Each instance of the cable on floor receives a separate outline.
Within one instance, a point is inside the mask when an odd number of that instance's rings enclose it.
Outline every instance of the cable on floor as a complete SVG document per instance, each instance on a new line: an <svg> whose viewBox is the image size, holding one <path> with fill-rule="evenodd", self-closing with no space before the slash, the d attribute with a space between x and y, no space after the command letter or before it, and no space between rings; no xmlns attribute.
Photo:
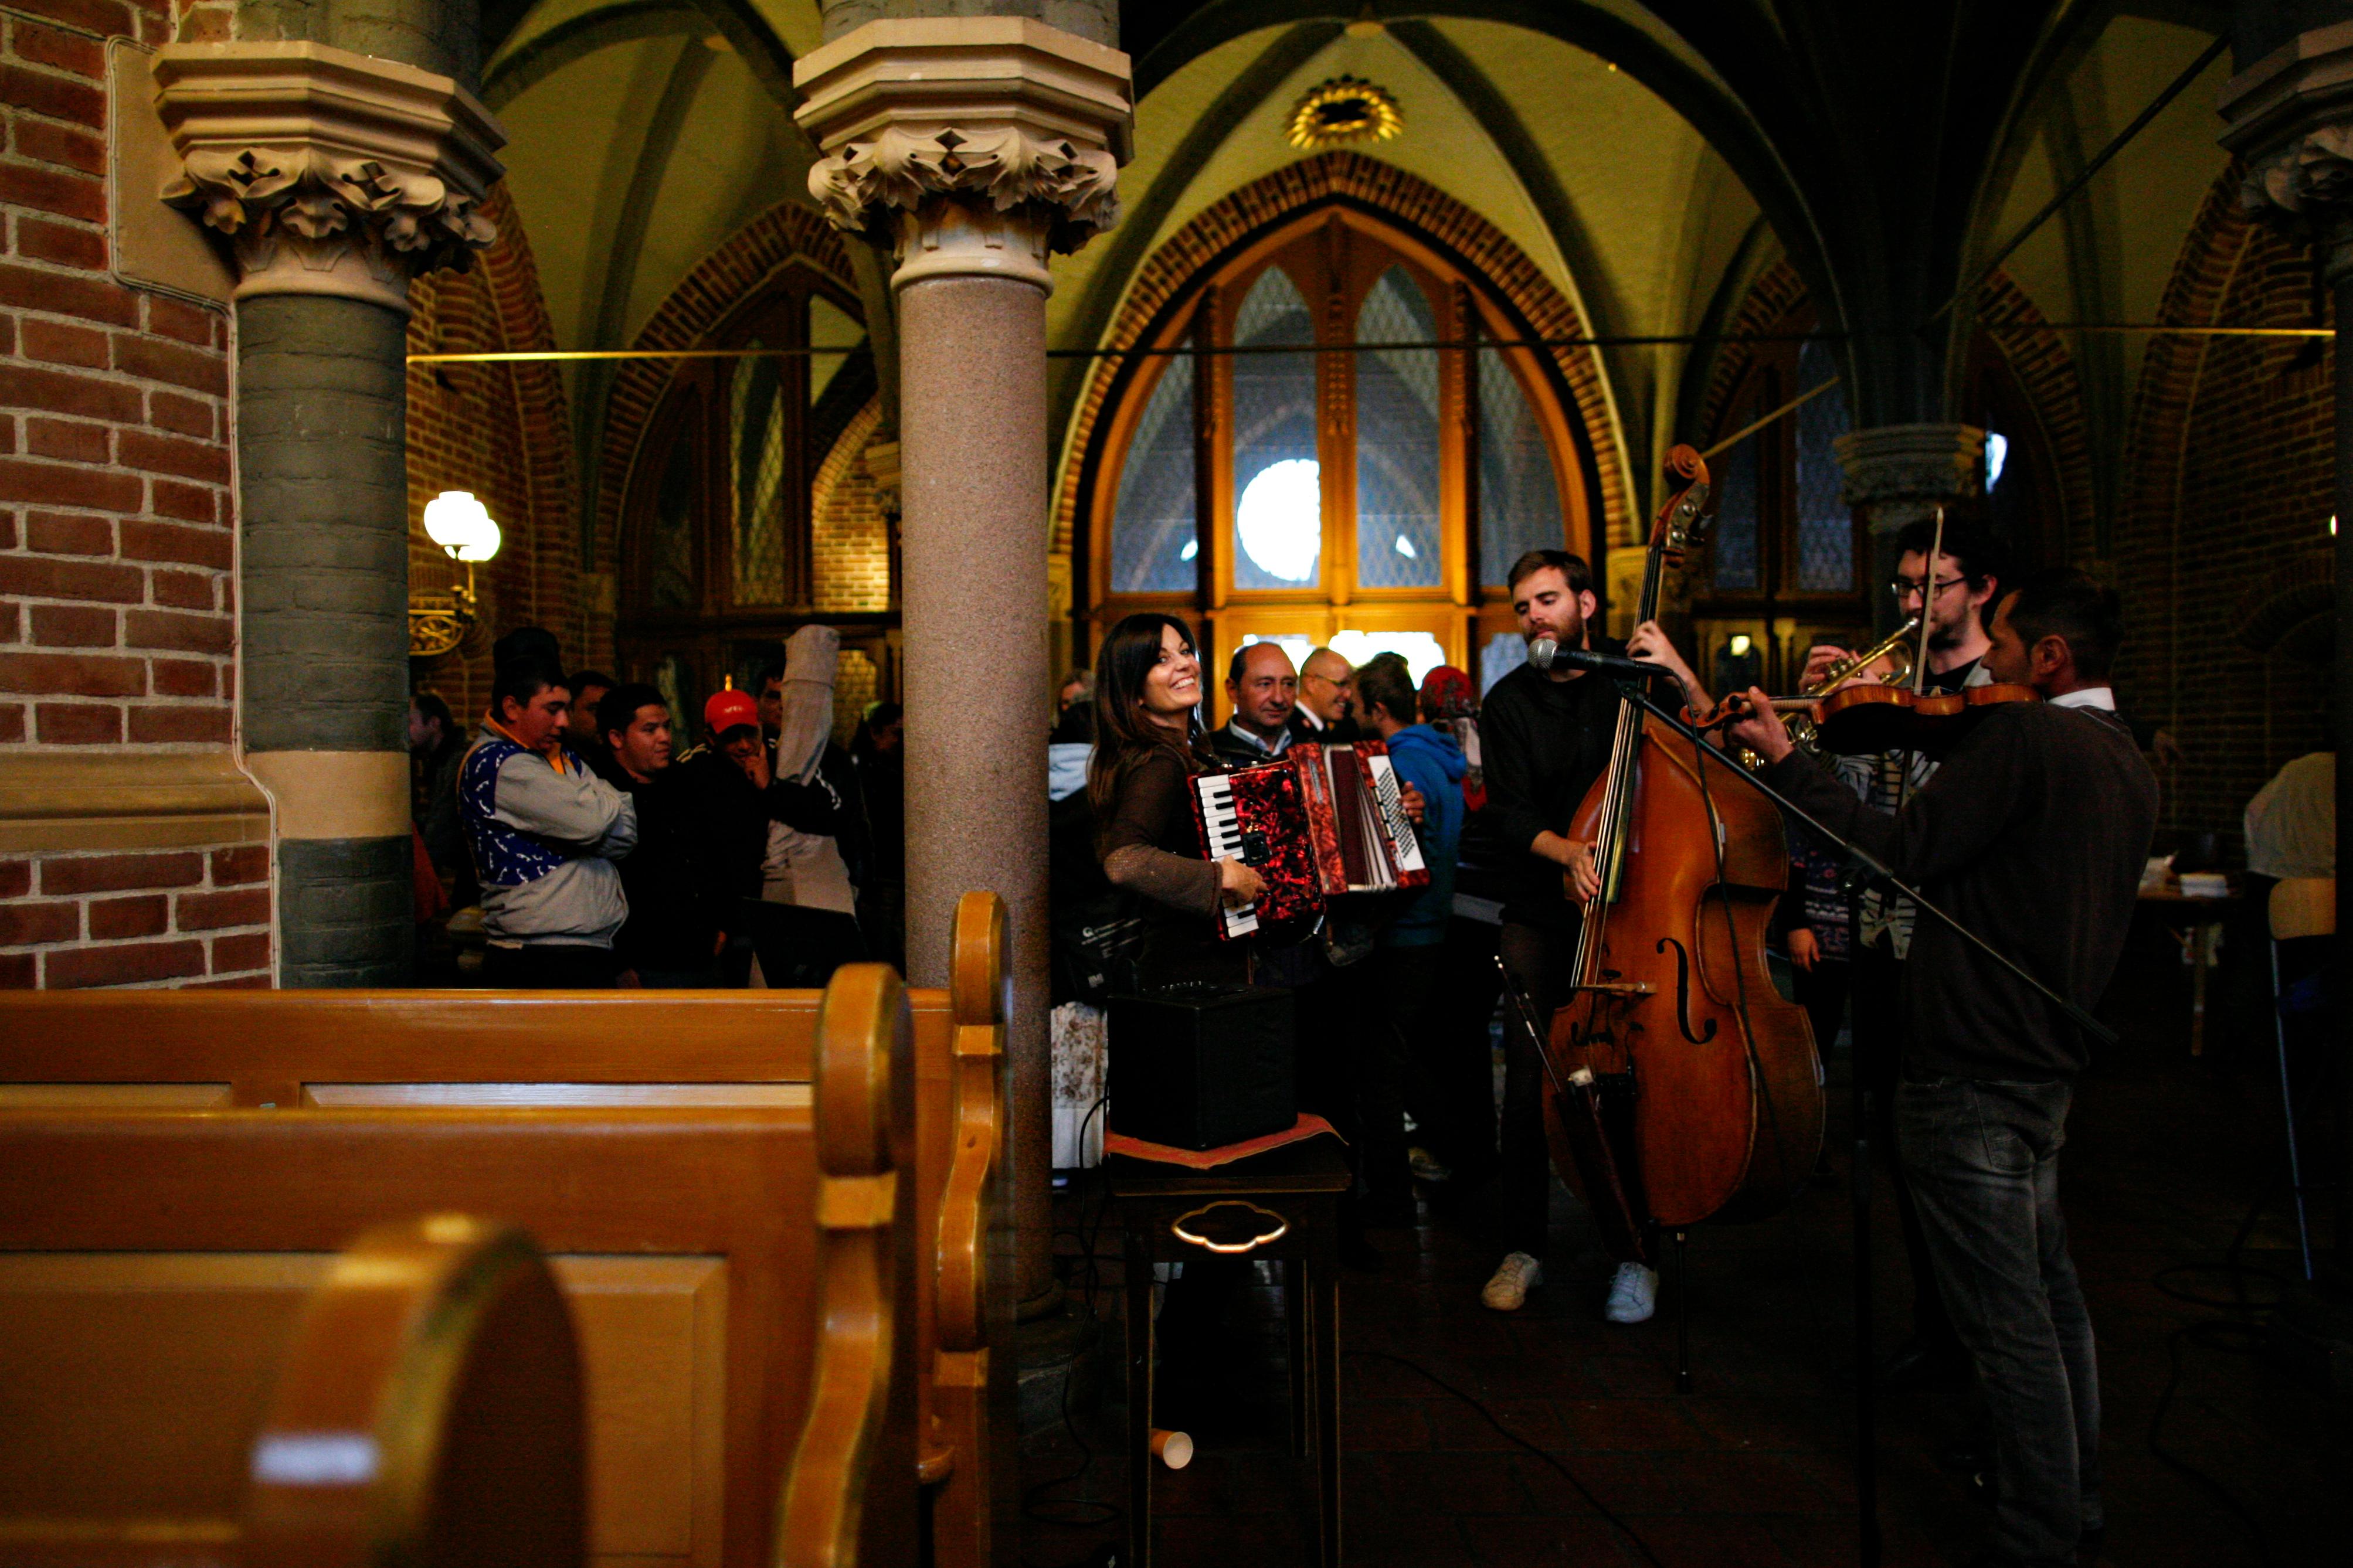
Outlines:
<svg viewBox="0 0 2353 1568"><path fill-rule="evenodd" d="M1665 1568L1642 1536L1599 1499L1573 1471L1563 1459L1505 1426L1481 1399L1462 1390L1417 1361L1389 1352L1350 1349L1349 1355L1382 1360L1405 1366L1472 1407L1497 1432L1541 1459L1566 1479L1604 1521L1626 1539L1653 1568Z"/></svg>

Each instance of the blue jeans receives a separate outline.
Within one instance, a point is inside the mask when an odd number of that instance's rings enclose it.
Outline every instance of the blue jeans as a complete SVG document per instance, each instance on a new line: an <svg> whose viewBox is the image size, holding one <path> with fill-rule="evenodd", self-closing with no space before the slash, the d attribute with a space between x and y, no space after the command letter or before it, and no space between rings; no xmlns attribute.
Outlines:
<svg viewBox="0 0 2353 1568"><path fill-rule="evenodd" d="M2094 1337L2057 1201L2057 1163L2073 1090L2067 1082L2008 1082L1941 1079L1901 1083L1895 1101L1897 1137L1941 1294L1959 1339L1971 1356L1995 1435L1999 1488L1996 1545L2010 1560L2029 1564L2073 1564L2081 1533L2105 1525L2099 1498L2099 1394Z"/></svg>

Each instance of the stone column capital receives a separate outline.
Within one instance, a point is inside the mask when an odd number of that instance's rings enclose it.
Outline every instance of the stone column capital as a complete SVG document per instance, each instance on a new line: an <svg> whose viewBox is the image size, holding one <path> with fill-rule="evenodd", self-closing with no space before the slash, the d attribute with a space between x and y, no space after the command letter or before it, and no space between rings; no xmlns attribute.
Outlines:
<svg viewBox="0 0 2353 1568"><path fill-rule="evenodd" d="M1873 532L1891 532L1932 515L1937 507L1977 496L1981 487L1985 431L1970 425L1939 423L1889 426L1853 430L1833 440L1844 478L1842 496L1847 504L1863 515Z"/></svg>
<svg viewBox="0 0 2353 1568"><path fill-rule="evenodd" d="M462 268L496 239L496 228L475 209L503 172L494 154L506 137L487 109L449 77L309 41L164 46L153 62L157 109L185 172L162 196L227 238L237 260L237 298L290 293L344 297L406 312L410 279L438 268Z"/></svg>
<svg viewBox="0 0 2353 1568"><path fill-rule="evenodd" d="M2330 272L2342 276L2353 259L2353 21L2306 31L2224 83L2216 108L2227 123L2219 141L2242 162L2241 205L2302 237L2333 237Z"/></svg>
<svg viewBox="0 0 2353 1568"><path fill-rule="evenodd" d="M1133 153L1129 58L1114 49L1024 17L976 16L871 21L811 53L796 65L795 82L806 98L796 116L822 154L809 175L810 191L831 222L848 232L892 236L898 260L894 288L935 276L992 276L1026 281L1050 292L1050 251L1072 252L1117 221L1116 171Z"/></svg>

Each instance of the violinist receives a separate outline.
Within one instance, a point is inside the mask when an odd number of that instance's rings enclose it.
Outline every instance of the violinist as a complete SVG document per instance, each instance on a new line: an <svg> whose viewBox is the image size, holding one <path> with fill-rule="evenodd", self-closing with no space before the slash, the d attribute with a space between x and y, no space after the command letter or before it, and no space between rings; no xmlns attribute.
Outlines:
<svg viewBox="0 0 2353 1568"><path fill-rule="evenodd" d="M1570 838L1567 831L1588 789L1610 763L1619 696L1608 679L1559 667L1545 672L1525 664L1498 680L1484 700L1481 726L1489 816L1505 853L1501 960L1543 1018L1550 1018L1575 958L1580 902L1600 890L1590 843ZM1499 1184L1505 1257L1482 1291L1482 1302L1494 1310L1517 1310L1542 1279L1552 1173L1543 1119L1544 1067L1533 1046L1507 1029ZM1563 647L1620 651L1616 643L1590 636L1589 620L1599 609L1588 566L1582 559L1557 549L1523 554L1508 573L1510 598L1525 641L1548 637ZM1645 1321L1654 1310L1656 1274L1638 1260L1620 1259L1605 1313L1621 1324ZM1577 887L1576 901L1564 889L1565 877Z"/></svg>
<svg viewBox="0 0 2353 1568"><path fill-rule="evenodd" d="M1909 523L1898 535L1898 561L1889 589L1898 618L1924 617L1927 630L1925 692L1947 693L1993 682L1985 659L1990 642L1987 621L2004 574L1995 545L1982 529L1963 521L1947 520L1939 542L1934 519ZM1876 888L1864 890L1857 905L1850 974L1854 1068L1874 1097L1873 1139L1883 1148L1893 1148L1892 1109L1902 1044L1899 997L1915 914L1909 901ZM1881 1374L1892 1386L1916 1382L1959 1360L1959 1349L1936 1288L1913 1198L1900 1165L1890 1160L1891 1178L1914 1287L1913 1335L1890 1356ZM1917 752L1891 752L1839 757L1831 766L1839 778L1879 812L1894 812L1936 772L1936 763ZM1844 648L1820 645L1810 651L1801 684L1810 689L1849 654ZM1931 573L1927 556L1941 545Z"/></svg>
<svg viewBox="0 0 2353 1568"><path fill-rule="evenodd" d="M2099 1404L2093 1335L2056 1200L2056 1163L2075 1079L2088 1059L2083 1033L2046 999L1933 920L1916 923L1903 975L1904 1049L1895 1097L1896 1145L1915 1196L1936 1284L1976 1373L1996 1442L1998 1561L2031 1563L2070 1562L2103 1533L2097 1461ZM1894 816L1869 805L1793 744L1760 691L1732 735L1767 761L1767 780L1836 832L1861 842L1996 948L2086 1010L2098 1002L2122 950L2157 816L2158 784L2116 711L2107 675L2122 630L2116 595L2076 571L2042 573L2000 598L1982 658L1993 680L2030 685L2044 700L1995 706L1953 748L1938 773Z"/></svg>

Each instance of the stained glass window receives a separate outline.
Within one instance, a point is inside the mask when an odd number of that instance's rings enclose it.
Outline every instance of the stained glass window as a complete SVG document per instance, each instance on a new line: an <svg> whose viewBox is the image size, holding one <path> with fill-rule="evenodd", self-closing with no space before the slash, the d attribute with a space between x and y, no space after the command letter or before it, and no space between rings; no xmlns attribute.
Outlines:
<svg viewBox="0 0 2353 1568"><path fill-rule="evenodd" d="M1756 589L1760 576L1757 441L1753 436L1738 443L1713 470L1717 488L1717 509L1713 532L1711 568L1713 584L1717 590Z"/></svg>
<svg viewBox="0 0 2353 1568"><path fill-rule="evenodd" d="M1435 587L1440 584L1439 355L1436 350L1377 349L1356 355L1356 581L1365 587ZM1436 323L1421 289L1398 267L1383 273L1359 309L1356 336L1360 342L1427 342L1436 340Z"/></svg>
<svg viewBox="0 0 2353 1568"><path fill-rule="evenodd" d="M1381 653L1395 653L1405 659L1416 688L1430 671L1446 662L1446 650L1435 635L1426 631L1367 631L1350 629L1334 634L1328 646L1354 667L1360 668Z"/></svg>
<svg viewBox="0 0 2353 1568"><path fill-rule="evenodd" d="M783 407L784 380L779 359L759 358L738 361L730 381L729 448L734 516L733 597L735 603L782 603L786 597L785 530L786 521L786 410ZM767 347L755 338L746 347Z"/></svg>
<svg viewBox="0 0 2353 1568"><path fill-rule="evenodd" d="M699 475L692 439L674 438L657 489L649 546L649 597L654 609L681 613L697 609L697 579L694 535L698 505Z"/></svg>
<svg viewBox="0 0 2353 1568"><path fill-rule="evenodd" d="M1170 359L1153 391L1126 454L1120 479L1112 537L1110 591L1116 593L1183 593L1196 585L1196 468L1193 403L1194 363L1188 357Z"/></svg>
<svg viewBox="0 0 2353 1568"><path fill-rule="evenodd" d="M1502 352L1482 349L1478 354L1478 423L1481 581L1486 585L1504 586L1510 565L1531 548L1562 548L1565 535L1556 485L1547 441L1516 375Z"/></svg>
<svg viewBox="0 0 2353 1568"><path fill-rule="evenodd" d="M811 349L852 350L866 338L862 325L823 295L812 295L809 301L808 340ZM850 357L845 353L818 353L809 356L808 403L813 408Z"/></svg>
<svg viewBox="0 0 2353 1568"><path fill-rule="evenodd" d="M1237 496L1233 565L1235 587L1245 590L1314 587L1319 584L1322 522L1317 455L1316 359L1312 353L1239 354L1232 363L1233 478ZM1314 321L1297 288L1281 268L1268 268L1240 306L1233 339L1237 347L1314 344Z"/></svg>
<svg viewBox="0 0 2353 1568"><path fill-rule="evenodd" d="M1848 430L1849 421L1841 386L1835 385L1801 405L1796 415L1796 498L1799 589L1807 591L1850 593L1854 587L1853 522L1841 494L1841 471L1832 442ZM1836 379L1831 352L1818 340L1804 342L1798 356L1798 383L1802 391Z"/></svg>
<svg viewBox="0 0 2353 1568"><path fill-rule="evenodd" d="M1511 671L1525 662L1525 641L1515 630L1493 633L1481 652L1479 679L1482 695Z"/></svg>

